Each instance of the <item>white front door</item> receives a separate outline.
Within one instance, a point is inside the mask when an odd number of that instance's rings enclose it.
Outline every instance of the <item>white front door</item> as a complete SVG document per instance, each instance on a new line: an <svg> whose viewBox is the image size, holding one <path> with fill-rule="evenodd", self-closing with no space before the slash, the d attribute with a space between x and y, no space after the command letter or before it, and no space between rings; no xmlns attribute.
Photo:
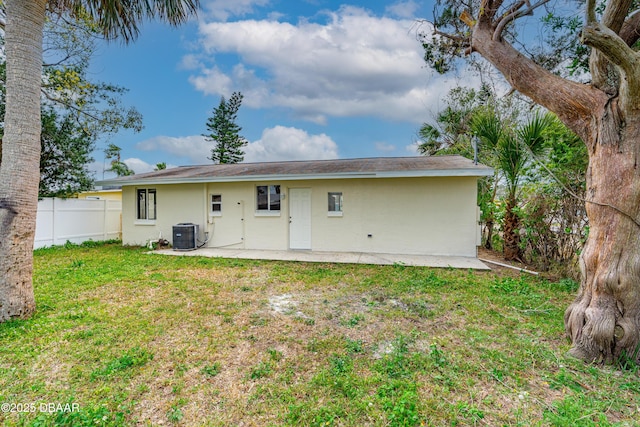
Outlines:
<svg viewBox="0 0 640 427"><path fill-rule="evenodd" d="M289 194L290 236L290 249L311 249L311 189L307 188L294 188L289 190Z"/></svg>

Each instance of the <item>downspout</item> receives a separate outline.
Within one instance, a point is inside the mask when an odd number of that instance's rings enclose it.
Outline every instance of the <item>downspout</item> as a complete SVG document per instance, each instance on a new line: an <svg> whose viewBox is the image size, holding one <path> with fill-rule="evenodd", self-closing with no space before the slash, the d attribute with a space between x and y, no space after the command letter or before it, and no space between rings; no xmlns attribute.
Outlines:
<svg viewBox="0 0 640 427"><path fill-rule="evenodd" d="M209 209L208 192L208 183L203 183L203 197L204 207L203 211L204 217L203 226L204 224L204 240L205 244L209 241L209 237L210 233L209 228L213 223L213 216L211 219L211 224L209 221L209 214L208 207Z"/></svg>

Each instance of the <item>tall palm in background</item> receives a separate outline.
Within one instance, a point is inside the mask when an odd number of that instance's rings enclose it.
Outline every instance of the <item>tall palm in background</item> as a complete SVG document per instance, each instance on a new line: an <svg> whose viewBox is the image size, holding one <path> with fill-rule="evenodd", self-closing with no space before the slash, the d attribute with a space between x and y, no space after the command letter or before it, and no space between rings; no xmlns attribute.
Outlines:
<svg viewBox="0 0 640 427"><path fill-rule="evenodd" d="M6 80L6 105L5 122L0 169L0 322L19 317L29 317L35 309L32 279L33 261L33 247L35 232L38 194L40 154L40 109L43 29L47 13L75 15L85 14L93 19L109 40L119 37L126 42L134 41L144 20L157 18L174 25L183 23L198 10L199 0L5 0L5 47L7 75Z"/></svg>
<svg viewBox="0 0 640 427"><path fill-rule="evenodd" d="M550 114L536 114L525 123L519 126L512 127L502 122L494 110L488 109L474 116L471 125L471 130L482 142L484 147L494 151L497 166L503 178L506 192L505 201L505 214L503 226L504 256L508 260L522 260L522 249L520 245L520 219L517 211L518 203L518 194L524 175L534 156L541 154L545 145L545 131L553 124L554 117Z"/></svg>

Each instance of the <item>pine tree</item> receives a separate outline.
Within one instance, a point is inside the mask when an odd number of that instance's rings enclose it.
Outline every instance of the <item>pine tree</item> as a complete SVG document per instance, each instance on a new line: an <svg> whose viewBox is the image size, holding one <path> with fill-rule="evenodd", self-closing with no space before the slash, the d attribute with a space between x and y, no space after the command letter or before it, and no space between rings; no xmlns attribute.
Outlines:
<svg viewBox="0 0 640 427"><path fill-rule="evenodd" d="M236 122L237 118L237 114L242 102L243 96L240 92L234 92L228 100L221 96L219 107L213 109L213 116L208 119L206 126L209 134L203 135L207 141L215 142L215 146L211 149L211 157L208 158L215 163L223 164L243 162L244 156L243 147L247 145L248 141L239 134L242 129Z"/></svg>

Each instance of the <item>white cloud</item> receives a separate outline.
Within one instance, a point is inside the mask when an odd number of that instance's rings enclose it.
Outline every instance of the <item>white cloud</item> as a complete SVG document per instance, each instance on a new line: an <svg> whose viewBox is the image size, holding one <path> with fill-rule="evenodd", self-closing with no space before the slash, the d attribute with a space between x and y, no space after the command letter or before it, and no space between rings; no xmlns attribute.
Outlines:
<svg viewBox="0 0 640 427"><path fill-rule="evenodd" d="M256 7L268 5L269 0L209 0L203 3L202 8L205 12L206 16L223 21L225 21L232 16L242 16L254 12Z"/></svg>
<svg viewBox="0 0 640 427"><path fill-rule="evenodd" d="M385 8L386 12L394 16L401 18L414 18L416 12L419 8L419 4L411 0L407 1L401 1L394 3L390 5Z"/></svg>
<svg viewBox="0 0 640 427"><path fill-rule="evenodd" d="M310 135L306 131L295 128L280 126L264 130L260 139L254 142L248 144L245 150L245 162L281 161L288 160L318 160L338 158L338 146L330 137L324 134L316 135Z"/></svg>
<svg viewBox="0 0 640 427"><path fill-rule="evenodd" d="M212 143L206 141L204 137L199 135L182 137L159 136L137 143L135 148L145 151L164 151L173 157L186 158L192 164L205 164L210 162L207 157L211 155L211 151Z"/></svg>
<svg viewBox="0 0 640 427"><path fill-rule="evenodd" d="M96 180L111 179L116 177L116 173L106 170L110 168L110 164L95 161L88 165L89 170L93 173ZM123 160L124 163L137 174L138 174L154 171L156 164L150 164L143 160L138 158L128 158ZM167 165L167 168L176 167L172 165Z"/></svg>
<svg viewBox="0 0 640 427"><path fill-rule="evenodd" d="M234 22L204 22L200 24L202 50L214 64L208 67L203 64L199 72L189 79L196 89L210 95L228 95L234 90L241 90L245 96L244 105L253 108L283 107L292 110L296 117L322 124L330 117L370 116L406 122L422 123L428 105L443 97L457 82L434 74L426 68L420 43L415 38L415 20L374 16L366 10L343 5L337 12L327 12L325 23L305 21L294 24L269 20L246 20ZM232 69L223 69L221 63L216 62L216 55L233 54L241 59ZM408 13L414 3L406 2L391 6L395 14Z"/></svg>
<svg viewBox="0 0 640 427"><path fill-rule="evenodd" d="M419 143L420 142L416 141L411 144L406 146L405 147L405 151L406 151L412 155L419 155L420 153L418 150Z"/></svg>
<svg viewBox="0 0 640 427"><path fill-rule="evenodd" d="M214 68L202 70L202 74L198 76L191 76L189 80L197 90L199 90L208 95L226 95L229 91L233 84L232 79L221 71L216 67L212 67Z"/></svg>
<svg viewBox="0 0 640 427"><path fill-rule="evenodd" d="M200 60L197 55L191 54L186 54L182 59L178 65L178 68L184 70L196 70L202 67L202 64Z"/></svg>
<svg viewBox="0 0 640 427"><path fill-rule="evenodd" d="M150 164L138 158L129 158L122 161L137 174L139 174L153 171L155 169L155 165Z"/></svg>
<svg viewBox="0 0 640 427"><path fill-rule="evenodd" d="M375 144L375 148L377 151L386 152L391 152L395 150L396 149L395 145L383 142L376 142Z"/></svg>
<svg viewBox="0 0 640 427"><path fill-rule="evenodd" d="M88 165L88 169L94 176L95 180L100 180L104 178L104 177L108 177L109 172L104 171L109 168L109 166L103 163L98 161L94 161Z"/></svg>
<svg viewBox="0 0 640 427"><path fill-rule="evenodd" d="M276 126L264 130L260 139L249 143L245 148L245 162L255 162L312 159L316 160L338 158L338 146L327 134L311 135L306 131L292 127ZM138 143L135 148L145 151L162 151L174 158L184 158L191 164L205 164L210 163L209 157L213 143L207 141L199 135L180 137L158 136ZM155 165L150 165L136 159L128 159L124 161L138 173L154 169Z"/></svg>

